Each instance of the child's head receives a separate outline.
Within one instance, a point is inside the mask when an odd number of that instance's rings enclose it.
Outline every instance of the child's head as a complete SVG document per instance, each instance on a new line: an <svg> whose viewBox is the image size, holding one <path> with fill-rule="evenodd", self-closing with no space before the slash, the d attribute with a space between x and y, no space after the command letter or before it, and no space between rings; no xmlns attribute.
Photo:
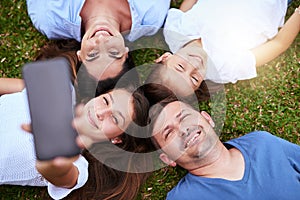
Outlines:
<svg viewBox="0 0 300 200"><path fill-rule="evenodd" d="M190 43L185 46L178 51L174 55L168 52L164 54L156 60L157 64L147 78L146 83L151 83L160 84L168 88L177 95L182 96L188 96L194 93L194 91L198 89L202 82L204 78L206 70L207 55L200 46Z"/></svg>

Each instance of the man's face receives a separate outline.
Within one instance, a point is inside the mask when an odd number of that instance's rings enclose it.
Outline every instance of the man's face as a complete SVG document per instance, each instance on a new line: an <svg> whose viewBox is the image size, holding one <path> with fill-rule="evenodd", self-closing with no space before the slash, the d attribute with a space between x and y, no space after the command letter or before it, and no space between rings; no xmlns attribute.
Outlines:
<svg viewBox="0 0 300 200"><path fill-rule="evenodd" d="M186 169L190 170L207 155L214 147L219 139L209 122L197 111L192 108L186 104L178 101L176 101L169 104L162 110L157 119L154 125L153 134L154 138L167 156L170 160L174 161L181 166Z"/></svg>

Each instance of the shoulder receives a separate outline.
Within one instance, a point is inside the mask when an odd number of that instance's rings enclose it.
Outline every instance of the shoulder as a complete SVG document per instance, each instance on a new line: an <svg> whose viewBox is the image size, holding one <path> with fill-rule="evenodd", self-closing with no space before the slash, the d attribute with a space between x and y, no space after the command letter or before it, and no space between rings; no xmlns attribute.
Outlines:
<svg viewBox="0 0 300 200"><path fill-rule="evenodd" d="M80 41L80 30L81 18L79 14L84 3L84 0L72 1L66 1L60 0L56 1L52 0L47 1L31 0L27 0L27 6L28 14L33 24L38 31L45 35L50 39L60 39L73 38Z"/></svg>
<svg viewBox="0 0 300 200"><path fill-rule="evenodd" d="M255 131L246 134L242 136L231 140L225 143L242 143L250 141L260 142L261 141L272 140L276 140L277 137L270 133L265 131Z"/></svg>

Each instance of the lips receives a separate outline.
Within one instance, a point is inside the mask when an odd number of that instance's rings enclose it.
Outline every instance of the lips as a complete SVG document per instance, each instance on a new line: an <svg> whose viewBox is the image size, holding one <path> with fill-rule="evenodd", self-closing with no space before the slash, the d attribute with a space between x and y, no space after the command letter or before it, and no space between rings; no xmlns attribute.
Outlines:
<svg viewBox="0 0 300 200"><path fill-rule="evenodd" d="M194 131L186 138L184 147L187 148L192 146L198 142L200 138L202 131L200 130L196 130Z"/></svg>
<svg viewBox="0 0 300 200"><path fill-rule="evenodd" d="M101 36L99 35L106 36L112 36L112 33L106 28L98 28L98 30L97 28L93 34L92 34L91 38L95 36Z"/></svg>

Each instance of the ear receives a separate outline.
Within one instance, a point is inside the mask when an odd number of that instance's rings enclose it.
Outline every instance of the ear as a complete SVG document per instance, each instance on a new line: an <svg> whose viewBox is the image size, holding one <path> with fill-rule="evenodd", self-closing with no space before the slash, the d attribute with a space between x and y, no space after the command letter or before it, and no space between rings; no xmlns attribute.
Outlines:
<svg viewBox="0 0 300 200"><path fill-rule="evenodd" d="M212 127L215 127L215 124L212 119L210 115L205 111L201 111L201 113L200 113L207 121Z"/></svg>
<svg viewBox="0 0 300 200"><path fill-rule="evenodd" d="M159 156L162 161L166 164L170 166L175 167L176 166L176 162L172 161L174 160L169 159L169 158L165 153L161 153L160 156Z"/></svg>
<svg viewBox="0 0 300 200"><path fill-rule="evenodd" d="M125 52L128 53L129 52L129 48L127 47L125 47Z"/></svg>
<svg viewBox="0 0 300 200"><path fill-rule="evenodd" d="M113 144L117 144L122 143L122 139L120 137L116 137L110 140Z"/></svg>
<svg viewBox="0 0 300 200"><path fill-rule="evenodd" d="M125 47L125 51L123 55L124 56L125 54L125 58L129 58L128 57L129 48L127 47Z"/></svg>
<svg viewBox="0 0 300 200"><path fill-rule="evenodd" d="M79 50L76 52L78 60L81 61L82 61L81 56L81 51Z"/></svg>
<svg viewBox="0 0 300 200"><path fill-rule="evenodd" d="M156 62L154 63L160 63L160 62L164 63L168 57L172 55L170 52L166 52L154 61Z"/></svg>

